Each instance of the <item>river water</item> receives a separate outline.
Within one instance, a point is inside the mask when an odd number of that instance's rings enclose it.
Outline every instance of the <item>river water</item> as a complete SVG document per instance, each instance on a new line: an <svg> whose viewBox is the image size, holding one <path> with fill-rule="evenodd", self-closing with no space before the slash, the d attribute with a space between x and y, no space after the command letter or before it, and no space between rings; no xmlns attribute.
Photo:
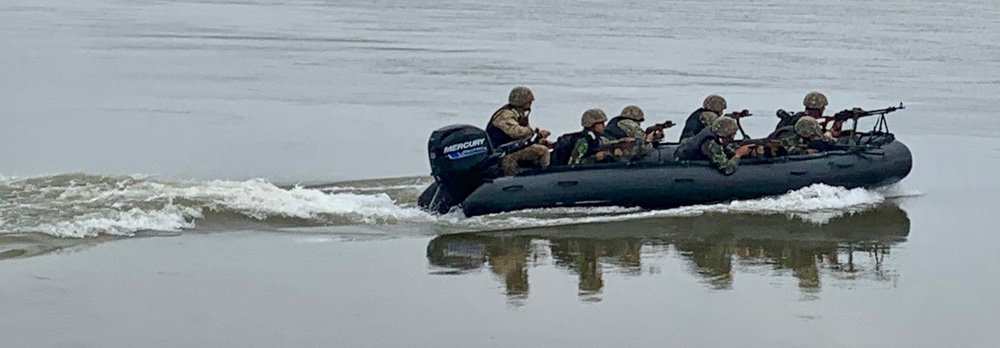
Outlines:
<svg viewBox="0 0 1000 348"><path fill-rule="evenodd" d="M471 0L444 3L408 1L34 1L10 0L0 3L0 309L0 346L595 346L722 346L983 346L999 339L1000 302L993 294L1000 284L994 246L1000 244L992 210L1000 197L1000 184L990 178L1000 160L999 121L992 113L1000 87L1000 4L992 1L688 1L642 2L552 1L541 3ZM615 115L625 104L641 105L650 119L682 121L711 92L726 96L731 109L748 109L756 115L742 122L748 133L762 136L775 124L774 109L798 109L805 92L819 89L831 99L830 110L907 105L906 110L888 115L892 131L914 152L914 170L900 185L876 190L813 186L777 197L657 211L622 208L534 210L473 218L430 215L413 207L418 193L430 183L425 146L430 131L454 123L483 125L514 85L530 85L536 96L532 122L557 134L576 130L581 111L598 106Z"/></svg>

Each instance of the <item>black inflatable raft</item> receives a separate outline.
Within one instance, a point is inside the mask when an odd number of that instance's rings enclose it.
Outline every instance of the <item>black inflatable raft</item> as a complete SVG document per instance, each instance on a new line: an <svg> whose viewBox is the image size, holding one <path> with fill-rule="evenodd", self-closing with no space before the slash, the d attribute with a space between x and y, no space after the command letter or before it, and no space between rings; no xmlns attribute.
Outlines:
<svg viewBox="0 0 1000 348"><path fill-rule="evenodd" d="M471 126L450 126L437 131L432 135L429 148L435 182L424 193L418 202L422 207L444 213L455 206L460 206L466 217L532 208L587 206L636 206L653 209L754 198L781 194L818 183L849 188L863 187L870 188L893 184L907 176L913 166L910 150L890 133L869 134L852 144L863 144L817 154L768 158L752 158L743 160L734 174L726 176L708 161L674 161L673 154L676 143L659 146L652 154L637 162L554 167L524 170L513 176L501 176L495 171L496 163L505 151L513 151L529 142L508 145L508 149L492 149L479 138L485 138L485 132Z"/></svg>

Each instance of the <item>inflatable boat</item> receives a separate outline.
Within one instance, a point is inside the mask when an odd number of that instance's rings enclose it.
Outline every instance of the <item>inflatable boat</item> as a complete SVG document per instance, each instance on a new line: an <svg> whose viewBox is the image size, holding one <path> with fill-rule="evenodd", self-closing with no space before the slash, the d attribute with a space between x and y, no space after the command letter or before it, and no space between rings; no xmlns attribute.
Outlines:
<svg viewBox="0 0 1000 348"><path fill-rule="evenodd" d="M616 206L658 209L777 195L818 183L849 188L872 188L896 183L908 175L912 167L912 157L908 148L890 133L877 131L857 135L837 141L841 146L829 151L806 155L743 159L734 174L724 175L709 161L676 161L673 155L677 143L659 144L650 154L635 162L550 167L543 169L525 169L512 176L500 175L497 164L502 156L531 144L531 139L504 145L498 149L491 148L485 132L473 126L455 125L436 130L432 135L428 147L434 183L422 194L418 202L422 208L442 213L459 206L467 217L534 208L593 206Z"/></svg>

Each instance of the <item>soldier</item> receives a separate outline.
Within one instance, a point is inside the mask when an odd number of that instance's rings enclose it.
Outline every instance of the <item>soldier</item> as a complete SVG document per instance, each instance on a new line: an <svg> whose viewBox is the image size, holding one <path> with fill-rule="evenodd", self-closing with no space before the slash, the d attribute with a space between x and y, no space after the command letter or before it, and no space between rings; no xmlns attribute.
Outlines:
<svg viewBox="0 0 1000 348"><path fill-rule="evenodd" d="M776 138L779 142L781 147L785 149L789 155L812 154L824 150L827 142L824 138L823 130L815 118L809 116L805 116L800 118L793 127L785 127L778 130Z"/></svg>
<svg viewBox="0 0 1000 348"><path fill-rule="evenodd" d="M743 146L733 150L731 144L738 129L735 119L727 116L723 116L716 119L709 128L704 129L696 135L682 141L675 152L675 157L679 160L707 160L717 165L719 170L726 175L732 174L739 164L740 158L745 157L751 154L751 145Z"/></svg>
<svg viewBox="0 0 1000 348"><path fill-rule="evenodd" d="M828 98L823 94L816 91L808 92L803 100L804 112L798 112L792 115L784 114L775 129L777 130L786 127L794 127L801 118L807 116L814 118L816 120L823 118L823 114L828 104ZM835 121L824 135L827 139L832 139L839 134L843 121Z"/></svg>
<svg viewBox="0 0 1000 348"><path fill-rule="evenodd" d="M591 163L603 162L611 160L606 152L601 150L601 135L605 129L605 123L608 119L602 109L593 108L585 111L581 118L581 124L585 129L573 137L570 142L573 146L567 164L572 165Z"/></svg>
<svg viewBox="0 0 1000 348"><path fill-rule="evenodd" d="M629 105L624 108L619 116L612 118L608 123L603 135L604 138L611 141L629 138L634 139L635 145L631 148L623 150L621 154L616 154L618 158L627 161L641 157L651 151L653 147L652 142L662 140L662 132L656 133L647 133L641 128L641 124L644 120L644 114L642 109L634 105Z"/></svg>
<svg viewBox="0 0 1000 348"><path fill-rule="evenodd" d="M703 106L692 113L686 121L680 139L682 141L687 138L695 136L704 129L712 124L717 118L722 116L727 106L726 100L721 96L713 94L705 98L703 102Z"/></svg>
<svg viewBox="0 0 1000 348"><path fill-rule="evenodd" d="M529 123L529 116L534 99L533 93L528 87L519 86L512 89L509 95L508 104L502 107L495 112L486 128L491 143L494 148L507 143L532 137L534 134L538 134L544 139L550 135L550 131L531 127ZM550 155L547 146L540 144L535 144L516 152L505 155L501 161L501 169L505 175L511 175L517 172L521 162L533 162L544 168L548 166L550 161Z"/></svg>

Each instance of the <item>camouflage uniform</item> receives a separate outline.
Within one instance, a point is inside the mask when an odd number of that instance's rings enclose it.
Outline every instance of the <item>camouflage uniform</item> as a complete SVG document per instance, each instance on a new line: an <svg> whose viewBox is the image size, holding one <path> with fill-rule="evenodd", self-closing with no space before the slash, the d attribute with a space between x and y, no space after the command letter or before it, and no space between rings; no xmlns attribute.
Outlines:
<svg viewBox="0 0 1000 348"><path fill-rule="evenodd" d="M718 95L712 94L704 99L702 107L691 114L685 122L681 135L680 140L695 136L702 130L711 126L715 119L724 114L724 110L728 107L725 99Z"/></svg>
<svg viewBox="0 0 1000 348"><path fill-rule="evenodd" d="M814 91L807 93L803 100L803 105L806 111L798 112L791 114L779 115L780 120L775 129L780 129L784 127L794 126L801 117L809 116L809 111L811 110L815 112L815 116L820 116L828 103L827 97L819 92Z"/></svg>
<svg viewBox="0 0 1000 348"><path fill-rule="evenodd" d="M587 138L581 138L575 143L568 163L569 165L586 164L595 163L597 159L593 156L587 156L587 154L590 150L589 142ZM585 137L596 137L596 135L592 132L587 132Z"/></svg>
<svg viewBox="0 0 1000 348"><path fill-rule="evenodd" d="M491 124L499 129L514 139L525 139L535 134L535 130L527 123L527 115L515 109L501 109L491 120ZM515 174L519 167L518 161L531 161L539 163L542 168L547 167L550 162L550 155L547 146L536 144L507 155L501 161L501 168L505 175ZM534 100L533 94L527 87L519 86L511 90L508 100L511 106L522 106Z"/></svg>
<svg viewBox="0 0 1000 348"><path fill-rule="evenodd" d="M703 146L703 151L709 156L710 160L718 166L720 171L727 175L732 174L739 165L740 157L735 155L735 148L731 142L729 146L724 146L715 141L707 141ZM721 117L712 123L712 130L715 135L721 138L735 135L737 128L735 120L729 117Z"/></svg>
<svg viewBox="0 0 1000 348"><path fill-rule="evenodd" d="M799 119L795 125L795 132L788 132L778 137L781 146L786 150L789 155L799 155L808 153L810 142L823 138L822 128L814 118L806 116Z"/></svg>
<svg viewBox="0 0 1000 348"><path fill-rule="evenodd" d="M513 175L519 168L518 161L537 161L542 168L548 167L550 163L550 155L548 147L539 144L535 144L516 152L504 156L501 162L501 168L505 175Z"/></svg>
<svg viewBox="0 0 1000 348"><path fill-rule="evenodd" d="M527 124L526 120L527 116L519 111L512 109L505 109L500 111L498 115L495 116L491 122L492 124L514 139L522 139L530 137L535 133L534 129L529 126L523 126L520 124Z"/></svg>
<svg viewBox="0 0 1000 348"><path fill-rule="evenodd" d="M634 146L615 151L614 156L622 160L629 161L642 156L651 151L653 147L652 143L645 141L645 131L638 122L644 121L644 112L637 106L633 105L629 105L622 110L621 114L622 120L618 122L618 127L625 132L628 137L634 139ZM609 144L621 142L625 139L619 139L615 141L606 141L605 144Z"/></svg>
<svg viewBox="0 0 1000 348"><path fill-rule="evenodd" d="M739 165L740 157L736 156L730 147L723 146L711 140L704 145L704 150L709 156L711 161L716 164L723 173L727 175L732 174Z"/></svg>
<svg viewBox="0 0 1000 348"><path fill-rule="evenodd" d="M581 118L581 125L585 128L585 132L584 136L577 140L574 144L569 160L568 165L595 163L596 161L595 155L600 149L590 149L592 142L597 143L607 143L600 138L591 128L596 124L608 121L608 119L605 113L601 110L596 108L585 111Z"/></svg>
<svg viewBox="0 0 1000 348"><path fill-rule="evenodd" d="M797 134L789 132L782 135L778 137L779 145L787 151L788 155L799 155L808 153L807 148L808 144L804 142L802 138Z"/></svg>

